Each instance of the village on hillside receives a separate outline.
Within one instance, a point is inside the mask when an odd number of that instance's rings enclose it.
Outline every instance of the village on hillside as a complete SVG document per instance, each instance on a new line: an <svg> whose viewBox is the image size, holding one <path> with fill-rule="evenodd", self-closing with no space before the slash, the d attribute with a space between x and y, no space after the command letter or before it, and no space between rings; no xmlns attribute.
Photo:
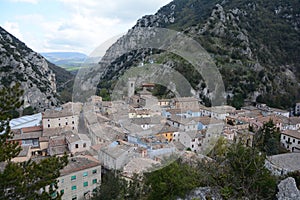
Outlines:
<svg viewBox="0 0 300 200"><path fill-rule="evenodd" d="M275 172L281 174L300 169L300 165L294 157L299 155L293 152L300 152L300 117L292 116L289 111L269 107L264 104L243 107L239 110L227 105L211 107L206 107L200 104L200 99L193 97L181 97L170 99L158 99L149 92L155 84L143 84L143 89L136 94L134 86L128 88L128 96L121 101L103 101L101 97L97 96L90 97L89 101L84 103L72 102L67 103L58 108L40 113L11 120L10 125L15 136L9 140L18 142L21 146L22 150L17 157L13 158L13 162L21 162L41 159L48 156L58 156L69 155L69 164L61 172L58 182L58 191L64 194L61 199L74 199L89 198L94 190L101 182L101 171L106 170L120 170L123 176L129 178L137 174L160 167L165 160L177 158L187 153L205 156L214 145L219 137L224 137L230 142L241 142L245 145L252 147L254 134L266 123L272 120L281 133L280 141L282 146L292 153L269 157L266 166ZM295 113L300 115L300 102L295 106Z"/></svg>

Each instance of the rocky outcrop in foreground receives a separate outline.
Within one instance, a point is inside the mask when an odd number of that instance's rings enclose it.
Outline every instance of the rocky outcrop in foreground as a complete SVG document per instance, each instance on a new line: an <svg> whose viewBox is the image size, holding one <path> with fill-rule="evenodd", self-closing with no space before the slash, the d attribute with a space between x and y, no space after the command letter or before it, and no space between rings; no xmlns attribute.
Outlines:
<svg viewBox="0 0 300 200"><path fill-rule="evenodd" d="M276 196L278 200L296 200L300 199L300 192L297 187L296 184L295 179L291 177L285 178L287 179L282 180L278 186L278 190L279 190Z"/></svg>

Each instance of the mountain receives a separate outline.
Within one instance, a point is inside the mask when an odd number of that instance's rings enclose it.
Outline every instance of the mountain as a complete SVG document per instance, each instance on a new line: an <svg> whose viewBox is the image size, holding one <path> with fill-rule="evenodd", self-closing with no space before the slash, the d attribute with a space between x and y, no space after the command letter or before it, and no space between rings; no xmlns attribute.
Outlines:
<svg viewBox="0 0 300 200"><path fill-rule="evenodd" d="M105 64L98 88L105 88L112 90L119 77L128 69L144 61L155 59L157 63L174 69L184 75L205 103L209 104L207 91L211 90L203 83L203 77L192 70L192 66L188 62L172 53L159 50L139 49L124 53L120 56L116 55L126 45L130 46L136 42L128 39L129 35L134 31L142 27L147 27L151 36L151 28L165 28L179 31L192 38L200 44L209 54L218 68L222 76L226 91L227 102L238 108L245 103L253 103L257 102L266 103L270 106L281 108L290 108L300 97L300 22L300 2L296 0L215 0L208 1L203 0L175 0L162 8L155 14L142 17L130 31L110 47L103 59ZM139 38L147 37L147 34L137 34Z"/></svg>
<svg viewBox="0 0 300 200"><path fill-rule="evenodd" d="M41 55L54 64L65 69L65 70L69 71L74 74L81 68L88 67L93 64L98 62L101 58L99 57L90 57L82 53L76 52L43 52L45 53L40 53Z"/></svg>
<svg viewBox="0 0 300 200"><path fill-rule="evenodd" d="M82 53L76 52L45 52L43 53L39 53L47 59L55 64L55 62L57 62L65 60L75 60L73 61L83 62L88 56Z"/></svg>
<svg viewBox="0 0 300 200"><path fill-rule="evenodd" d="M88 57L88 56L82 53L76 52L43 52L45 53L41 53L41 55L54 64L63 68L64 68L69 71L73 71L76 70L82 66L82 65Z"/></svg>
<svg viewBox="0 0 300 200"><path fill-rule="evenodd" d="M22 42L1 27L0 28L0 81L2 86L9 86L16 82L20 82L23 90L24 90L24 104L23 108L31 107L34 111L42 111L48 108L54 107L60 104L61 100L59 98L60 92L64 91L64 85L73 80L73 75L49 62L43 57L29 48Z"/></svg>

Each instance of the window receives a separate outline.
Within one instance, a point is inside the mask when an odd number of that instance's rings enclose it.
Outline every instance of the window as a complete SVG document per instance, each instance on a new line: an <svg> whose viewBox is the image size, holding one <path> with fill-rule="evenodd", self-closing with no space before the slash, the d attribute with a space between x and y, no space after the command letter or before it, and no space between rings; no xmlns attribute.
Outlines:
<svg viewBox="0 0 300 200"><path fill-rule="evenodd" d="M76 175L72 176L71 177L71 181L76 180Z"/></svg>
<svg viewBox="0 0 300 200"><path fill-rule="evenodd" d="M78 144L75 144L75 148L79 148Z"/></svg>
<svg viewBox="0 0 300 200"><path fill-rule="evenodd" d="M48 128L50 128L50 124L48 124Z"/></svg>
<svg viewBox="0 0 300 200"><path fill-rule="evenodd" d="M298 144L300 144L300 140L298 140Z"/></svg>
<svg viewBox="0 0 300 200"><path fill-rule="evenodd" d="M66 125L68 125L68 122L66 122Z"/></svg>
<svg viewBox="0 0 300 200"><path fill-rule="evenodd" d="M75 185L71 187L72 191L77 189L76 185Z"/></svg>
<svg viewBox="0 0 300 200"><path fill-rule="evenodd" d="M283 139L285 139L285 136L283 136Z"/></svg>
<svg viewBox="0 0 300 200"><path fill-rule="evenodd" d="M293 139L293 143L295 143L295 139Z"/></svg>
<svg viewBox="0 0 300 200"><path fill-rule="evenodd" d="M72 124L74 124L74 121L72 121Z"/></svg>
<svg viewBox="0 0 300 200"><path fill-rule="evenodd" d="M64 179L61 179L61 183L64 183Z"/></svg>
<svg viewBox="0 0 300 200"><path fill-rule="evenodd" d="M84 172L83 174L83 178L84 177L88 176L88 172Z"/></svg>
<svg viewBox="0 0 300 200"><path fill-rule="evenodd" d="M97 182L97 179L93 179L92 182L94 184L98 183Z"/></svg>
<svg viewBox="0 0 300 200"><path fill-rule="evenodd" d="M86 148L86 143L84 143L83 146L83 148Z"/></svg>
<svg viewBox="0 0 300 200"><path fill-rule="evenodd" d="M84 182L83 185L83 187L87 187L88 186L88 182Z"/></svg>
<svg viewBox="0 0 300 200"><path fill-rule="evenodd" d="M59 125L60 126L61 126L60 122Z"/></svg>
<svg viewBox="0 0 300 200"><path fill-rule="evenodd" d="M96 174L97 172L97 170L95 168L92 172L92 174Z"/></svg>

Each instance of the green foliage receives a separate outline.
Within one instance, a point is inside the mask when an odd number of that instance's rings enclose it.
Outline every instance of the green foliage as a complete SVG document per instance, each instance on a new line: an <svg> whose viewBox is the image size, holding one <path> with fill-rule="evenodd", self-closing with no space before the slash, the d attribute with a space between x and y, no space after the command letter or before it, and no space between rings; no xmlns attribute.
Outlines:
<svg viewBox="0 0 300 200"><path fill-rule="evenodd" d="M93 195L93 199L96 200L96 199L103 200L109 200L113 199L118 200L124 199L125 194L126 190L125 191L126 185L126 180L122 179L117 171L108 171L103 175L101 184L97 189Z"/></svg>
<svg viewBox="0 0 300 200"><path fill-rule="evenodd" d="M99 93L99 96L101 96L103 101L110 101L111 99L110 95L107 89L106 88L102 88Z"/></svg>
<svg viewBox="0 0 300 200"><path fill-rule="evenodd" d="M13 117L12 113L24 103L21 99L22 94L23 96L23 92L20 88L20 84L16 84L11 88L3 87L0 91L0 133L2 133L0 136L0 162L5 161L9 161L14 157L18 155L20 151L20 147L18 147L18 144L14 143L8 143L7 140L8 139L13 137L9 125L9 120Z"/></svg>
<svg viewBox="0 0 300 200"><path fill-rule="evenodd" d="M20 199L22 198L32 200L36 199L40 199L45 200L50 198L51 194L55 193L57 188L57 179L60 175L59 170L68 164L67 157L66 155L62 157L51 157L44 159L39 162L30 161L23 163L18 163L8 162L4 170L0 175L0 193L1 199ZM61 194L57 193L57 198L55 198L60 200ZM49 191L45 190L47 186L50 186ZM44 190L40 193L38 192L40 189ZM6 192L8 188L9 192Z"/></svg>
<svg viewBox="0 0 300 200"><path fill-rule="evenodd" d="M67 156L59 157L52 157L46 158L38 162L30 161L22 163L15 163L11 162L11 159L17 156L21 149L18 143L8 142L7 140L13 137L12 133L9 126L9 121L12 117L10 112L17 109L24 103L21 99L23 92L20 88L19 83L10 88L3 87L0 91L0 133L2 133L0 136L0 162L5 165L4 170L0 172L0 199L6 200L9 199L27 199L31 200L40 199L49 199L51 194L57 191L57 179L59 176L59 170L66 166L67 162ZM51 184L49 191L44 190ZM60 199L60 194L58 194L56 199Z"/></svg>
<svg viewBox="0 0 300 200"><path fill-rule="evenodd" d="M242 94L238 93L239 94L235 94L232 99L232 100L230 99L228 100L229 104L239 110L241 109L241 108L244 104L244 98Z"/></svg>
<svg viewBox="0 0 300 200"><path fill-rule="evenodd" d="M276 179L271 174L264 166L265 156L260 154L255 148L246 147L241 144L235 144L230 147L226 159L226 163L224 167L225 174L223 180L223 188L225 188L227 192L231 191L230 198L239 199L243 197L247 197L250 199L273 199L276 192Z"/></svg>
<svg viewBox="0 0 300 200"><path fill-rule="evenodd" d="M93 194L93 200L112 200L110 199L119 200L131 200L142 199L143 193L144 188L143 183L140 179L139 176L135 175L130 179L125 179L125 178L121 176L120 172L116 171L108 171L103 174L101 185L97 187Z"/></svg>
<svg viewBox="0 0 300 200"><path fill-rule="evenodd" d="M198 173L197 173L196 169L186 164L179 161L176 161L165 167L161 169L145 175L146 177L146 185L148 185L150 189L149 195L147 199L152 200L160 199L165 200L174 199L179 196L181 197L185 195L185 194L199 185Z"/></svg>
<svg viewBox="0 0 300 200"><path fill-rule="evenodd" d="M229 145L225 139L221 138L217 143L216 147L209 154L215 159L212 161L202 160L195 164L191 165L179 159L160 169L149 173L145 173L143 179L136 176L129 183L116 172L109 172L104 175L102 184L98 188L93 199L140 199L157 200L155 199L167 200L176 199L179 197L183 197L192 190L198 187L204 187L209 186L218 189L224 199L241 199L245 198L252 199L273 199L276 192L276 179L264 166L266 154L261 153L255 148L246 147L240 143Z"/></svg>
<svg viewBox="0 0 300 200"><path fill-rule="evenodd" d="M31 115L35 113L35 110L30 106L23 109L23 115Z"/></svg>
<svg viewBox="0 0 300 200"><path fill-rule="evenodd" d="M156 84L153 90L151 91L153 96L155 96L159 98L160 99L166 99L173 98L174 96L174 94L164 86L159 84Z"/></svg>
<svg viewBox="0 0 300 200"><path fill-rule="evenodd" d="M47 62L49 66L50 69L55 73L56 77L57 88L58 96L59 100L64 103L67 102L72 101L72 97L74 81L74 75L71 73L62 68L55 65L49 62Z"/></svg>
<svg viewBox="0 0 300 200"><path fill-rule="evenodd" d="M220 137L216 143L214 147L210 152L208 155L210 157L216 160L222 159L223 161L228 151L229 144L228 143L227 139L223 137Z"/></svg>
<svg viewBox="0 0 300 200"><path fill-rule="evenodd" d="M272 120L268 121L270 122L265 123L261 129L255 134L254 142L254 146L258 148L260 151L264 152L268 155L275 155L281 152L280 137L280 132L278 128L277 128Z"/></svg>

